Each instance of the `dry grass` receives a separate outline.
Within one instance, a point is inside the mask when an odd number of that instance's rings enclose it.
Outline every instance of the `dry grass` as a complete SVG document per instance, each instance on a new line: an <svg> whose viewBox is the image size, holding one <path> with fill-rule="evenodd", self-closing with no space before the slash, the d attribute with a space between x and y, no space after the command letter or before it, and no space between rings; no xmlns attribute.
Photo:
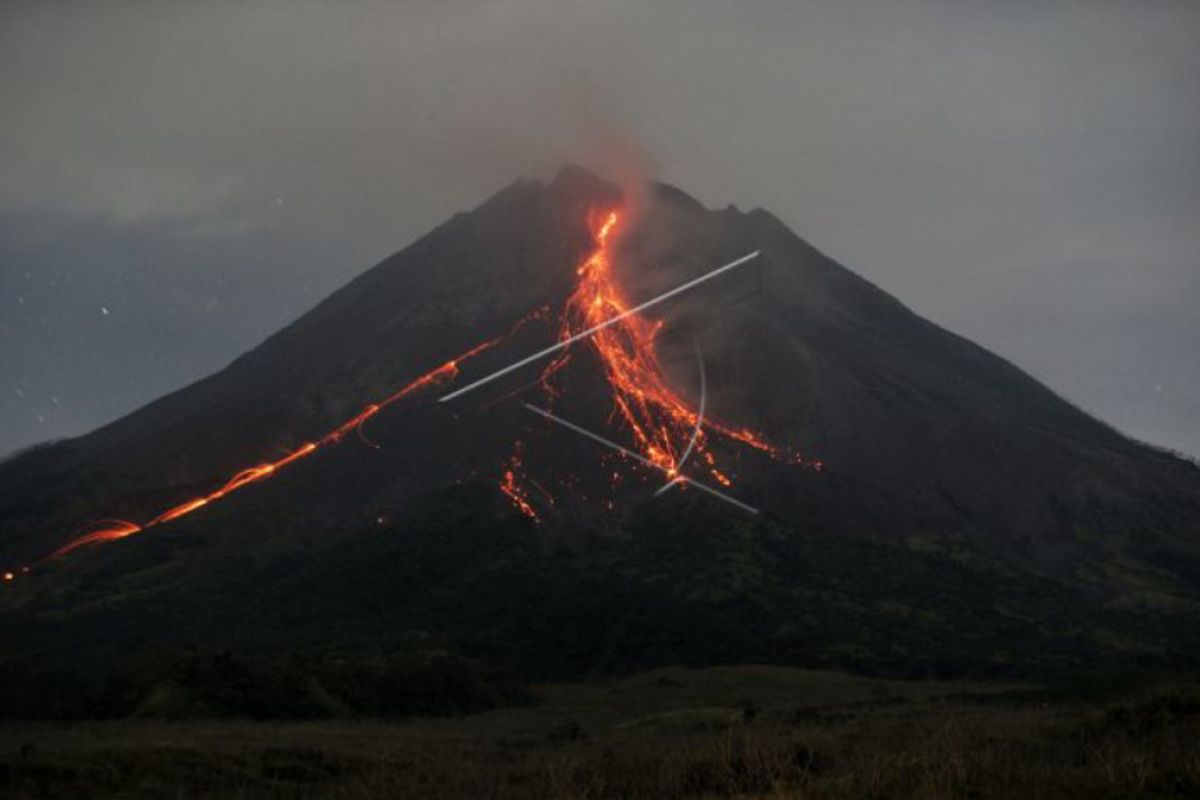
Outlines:
<svg viewBox="0 0 1200 800"><path fill-rule="evenodd" d="M450 720L405 722L249 723L245 722L26 724L0 727L0 793L7 797L212 798L279 800L286 798L537 798L995 798L1200 797L1200 705L1179 697L1130 699L1118 711L1042 704L1002 686L874 681L829 673L749 667L714 670L666 670L604 685L543 687L544 704Z"/></svg>

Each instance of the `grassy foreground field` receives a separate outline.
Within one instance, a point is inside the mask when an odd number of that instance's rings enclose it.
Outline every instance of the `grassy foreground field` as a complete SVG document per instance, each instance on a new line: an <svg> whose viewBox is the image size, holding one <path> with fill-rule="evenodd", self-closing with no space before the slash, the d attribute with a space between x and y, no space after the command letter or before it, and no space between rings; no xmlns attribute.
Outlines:
<svg viewBox="0 0 1200 800"><path fill-rule="evenodd" d="M1200 797L1200 689L1191 684L1129 689L1102 702L1073 702L1030 687L960 682L899 682L785 668L748 666L696 670L664 669L602 684L538 686L534 705L450 719L386 722L370 721L274 722L133 720L101 723L8 723L0 728L0 796L12 798L447 798L925 798Z"/></svg>

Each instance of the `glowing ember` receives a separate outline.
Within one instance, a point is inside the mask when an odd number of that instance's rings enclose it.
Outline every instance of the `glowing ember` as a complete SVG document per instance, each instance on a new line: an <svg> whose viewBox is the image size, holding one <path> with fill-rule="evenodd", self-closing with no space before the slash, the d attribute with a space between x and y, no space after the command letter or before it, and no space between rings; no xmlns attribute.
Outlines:
<svg viewBox="0 0 1200 800"><path fill-rule="evenodd" d="M539 521L539 516L531 503L527 492L517 479L517 474L521 467L521 443L518 442L506 466L500 485L501 490L521 513L535 521Z"/></svg>

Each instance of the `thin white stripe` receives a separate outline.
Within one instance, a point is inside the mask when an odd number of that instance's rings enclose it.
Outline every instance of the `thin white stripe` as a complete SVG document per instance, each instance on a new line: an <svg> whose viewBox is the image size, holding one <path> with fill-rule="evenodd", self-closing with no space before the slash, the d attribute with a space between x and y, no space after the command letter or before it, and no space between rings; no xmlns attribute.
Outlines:
<svg viewBox="0 0 1200 800"><path fill-rule="evenodd" d="M551 421L563 426L605 446L632 458L649 467L665 472L664 468L637 453L577 425L559 417L548 411L524 402L525 407ZM708 493L713 496L730 503L752 514L759 514L758 510L734 498L707 485L683 475L677 475L673 481L686 483Z"/></svg>
<svg viewBox="0 0 1200 800"><path fill-rule="evenodd" d="M588 329L559 342L439 398L439 402L445 402L469 392L523 366L546 357L574 343L614 324L631 315L636 314L747 262L758 256L761 251L755 251L657 296Z"/></svg>

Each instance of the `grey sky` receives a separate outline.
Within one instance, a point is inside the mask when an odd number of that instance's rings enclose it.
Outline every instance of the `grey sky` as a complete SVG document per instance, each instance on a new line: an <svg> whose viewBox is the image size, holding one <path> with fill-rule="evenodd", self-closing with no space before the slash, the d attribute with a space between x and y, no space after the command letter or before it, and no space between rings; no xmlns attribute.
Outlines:
<svg viewBox="0 0 1200 800"><path fill-rule="evenodd" d="M769 208L820 248L934 320L1007 356L1078 404L1136 437L1200 455L1200 9L1200 3L606 3L526 2L410 4L9 3L0 10L0 451L85 431L223 365L383 256L519 176L543 177L568 160L614 172L645 171L714 204Z"/></svg>

